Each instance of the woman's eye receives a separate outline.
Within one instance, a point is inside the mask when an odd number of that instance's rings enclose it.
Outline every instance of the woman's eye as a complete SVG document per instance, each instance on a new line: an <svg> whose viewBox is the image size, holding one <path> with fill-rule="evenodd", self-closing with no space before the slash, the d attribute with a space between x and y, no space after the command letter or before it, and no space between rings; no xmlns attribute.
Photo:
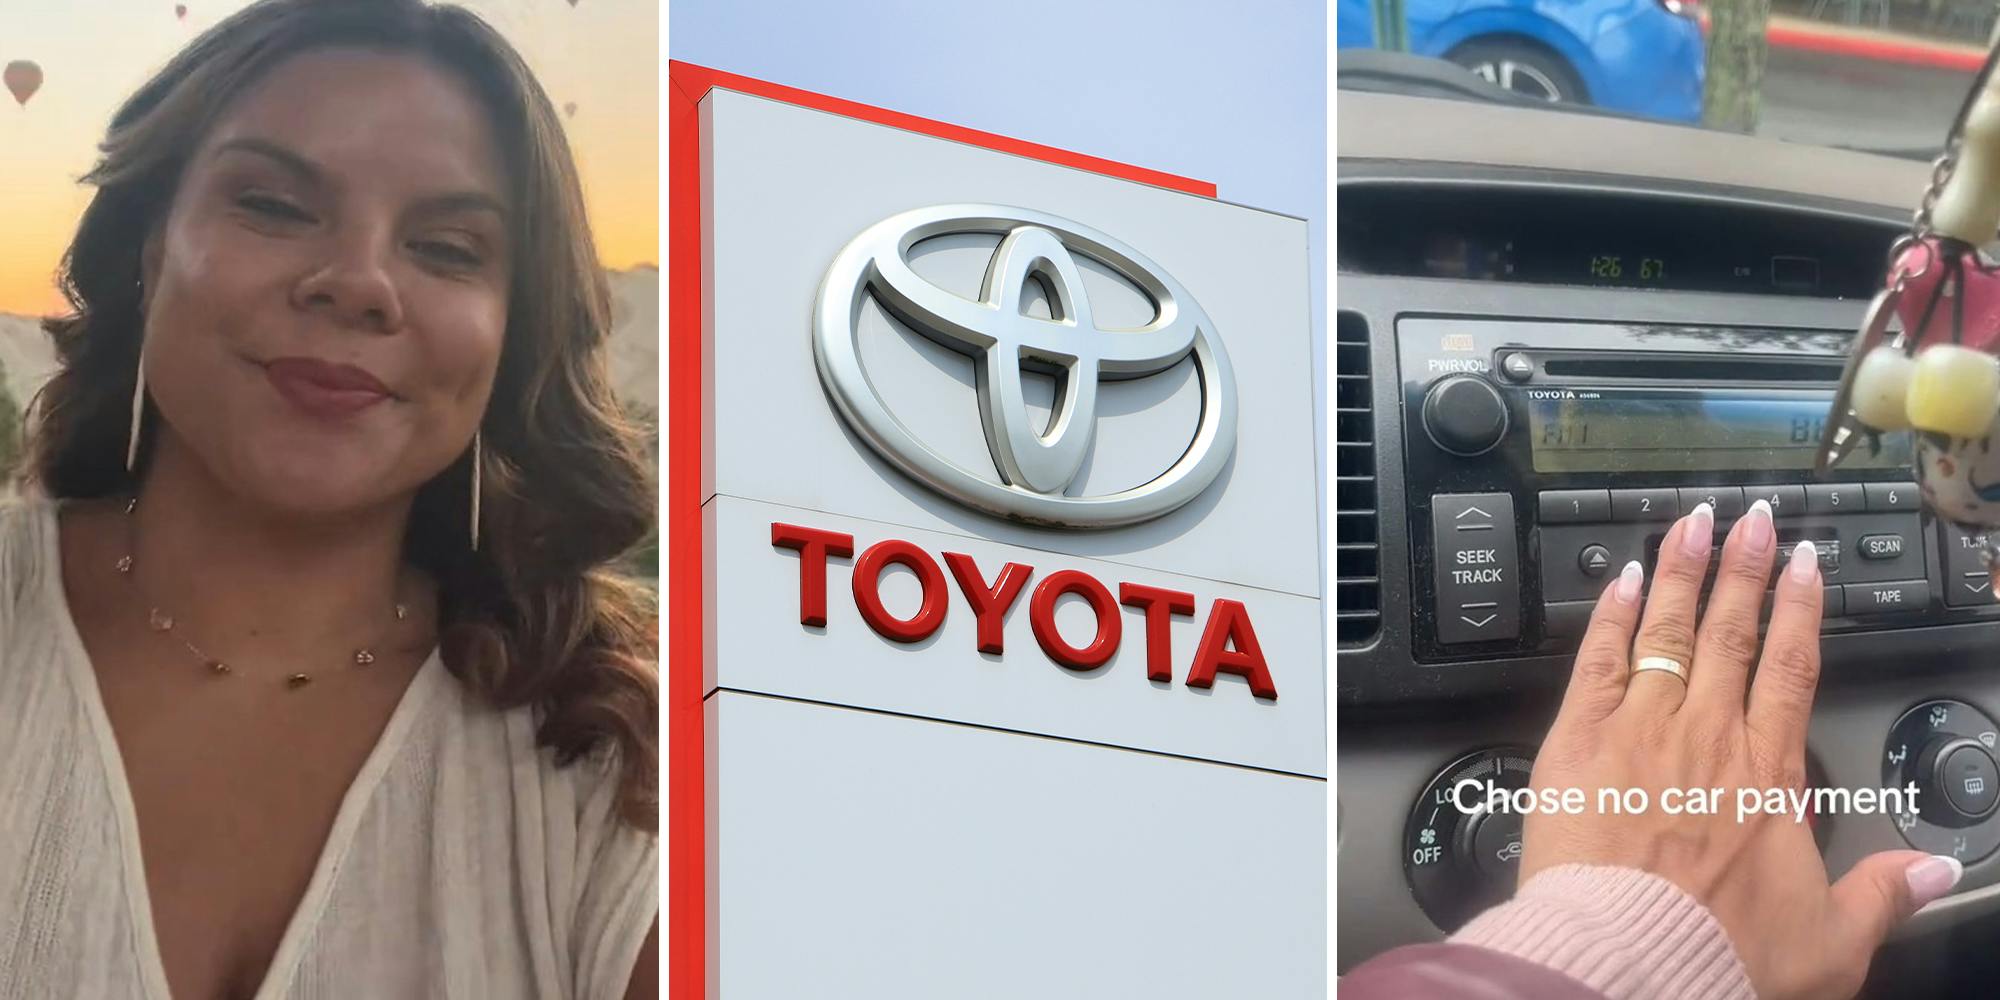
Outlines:
<svg viewBox="0 0 2000 1000"><path fill-rule="evenodd" d="M481 266L483 260L477 252L457 243L434 240L424 240L411 243L412 248L425 257L439 263L456 268L471 269Z"/></svg>
<svg viewBox="0 0 2000 1000"><path fill-rule="evenodd" d="M258 215L287 221L306 222L313 221L312 216L304 210L285 200L265 195L255 194L246 194L238 197L236 204Z"/></svg>

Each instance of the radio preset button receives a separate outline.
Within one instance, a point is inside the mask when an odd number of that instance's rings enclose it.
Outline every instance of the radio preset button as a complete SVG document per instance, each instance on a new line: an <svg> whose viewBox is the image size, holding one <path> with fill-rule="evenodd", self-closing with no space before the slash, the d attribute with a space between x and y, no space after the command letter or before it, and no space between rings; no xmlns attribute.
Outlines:
<svg viewBox="0 0 2000 1000"><path fill-rule="evenodd" d="M1926 609L1929 603L1928 581L1921 580L1895 582L1843 584L1845 613L1850 615L1921 611Z"/></svg>
<svg viewBox="0 0 2000 1000"><path fill-rule="evenodd" d="M1646 489L1618 489L1610 491L1610 511L1612 520L1622 522L1655 521L1671 521L1680 515L1681 505L1675 489L1669 487Z"/></svg>
<svg viewBox="0 0 2000 1000"><path fill-rule="evenodd" d="M1887 511L1916 510L1920 504L1920 497L1916 483L1866 483L1864 487L1868 511Z"/></svg>
<svg viewBox="0 0 2000 1000"><path fill-rule="evenodd" d="M1752 505L1760 498L1768 503L1775 517L1789 517L1803 514L1806 510L1805 487L1801 485L1759 485L1744 488L1747 502Z"/></svg>
<svg viewBox="0 0 2000 1000"><path fill-rule="evenodd" d="M1573 601L1569 602L1549 602L1544 604L1545 636L1555 638L1580 636L1586 631L1590 617L1596 605L1597 601Z"/></svg>
<svg viewBox="0 0 2000 1000"><path fill-rule="evenodd" d="M1454 375L1443 379L1432 386L1426 395L1422 410L1423 423L1431 439L1443 450L1462 456L1476 456L1492 449L1504 436L1509 420L1505 405L1497 389L1485 379L1474 375Z"/></svg>
<svg viewBox="0 0 2000 1000"><path fill-rule="evenodd" d="M1812 514L1860 513L1868 509L1862 484L1849 484L1810 484L1806 486L1805 513Z"/></svg>
<svg viewBox="0 0 2000 1000"><path fill-rule="evenodd" d="M1719 521L1742 516L1747 508L1743 488L1736 486L1719 486L1715 487L1681 487L1678 492L1680 506L1683 511L1690 511L1696 506L1704 502L1711 504L1715 519Z"/></svg>
<svg viewBox="0 0 2000 1000"><path fill-rule="evenodd" d="M1431 498L1435 562L1436 620L1440 644L1474 643L1516 638L1520 631L1520 595L1513 497L1504 493L1435 495Z"/></svg>
<svg viewBox="0 0 2000 1000"><path fill-rule="evenodd" d="M1865 560L1885 560L1897 558L1904 553L1906 541L1902 535L1893 533L1875 533L1861 536L1857 544L1859 555Z"/></svg>
<svg viewBox="0 0 2000 1000"><path fill-rule="evenodd" d="M1823 620L1839 617L1844 614L1845 604L1842 588L1840 584L1824 584L1823 588L1821 616ZM1769 622L1773 617L1776 609L1777 599L1775 588L1766 591L1765 600L1760 615L1760 621Z"/></svg>
<svg viewBox="0 0 2000 1000"><path fill-rule="evenodd" d="M1538 498L1539 519L1541 523L1598 523L1612 520L1612 501L1609 493L1601 488L1578 490L1557 490L1541 491Z"/></svg>

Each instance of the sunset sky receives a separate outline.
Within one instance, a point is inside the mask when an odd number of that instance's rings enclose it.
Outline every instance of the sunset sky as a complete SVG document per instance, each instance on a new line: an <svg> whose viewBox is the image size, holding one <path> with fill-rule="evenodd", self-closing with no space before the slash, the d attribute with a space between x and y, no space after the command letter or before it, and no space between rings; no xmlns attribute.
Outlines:
<svg viewBox="0 0 2000 1000"><path fill-rule="evenodd" d="M0 312L41 315L62 308L52 280L56 267L91 192L75 182L91 165L96 144L117 105L185 43L251 0L188 0L185 20L176 19L173 0L0 0L0 64L26 58L42 66L46 81L24 108L0 90L0 282ZM555 103L578 105L566 123L582 174L592 222L605 264L615 269L656 262L658 242L658 2L648 0L504 0L462 0L519 47Z"/></svg>

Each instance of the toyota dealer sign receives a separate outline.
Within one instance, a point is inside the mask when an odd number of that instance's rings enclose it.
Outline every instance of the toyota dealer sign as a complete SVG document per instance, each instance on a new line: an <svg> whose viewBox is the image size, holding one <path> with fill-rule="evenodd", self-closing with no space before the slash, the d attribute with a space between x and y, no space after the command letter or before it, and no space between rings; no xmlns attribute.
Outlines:
<svg viewBox="0 0 2000 1000"><path fill-rule="evenodd" d="M670 435L698 446L670 470L670 600L702 626L671 658L670 725L695 726L670 755L669 892L701 921L697 955L709 997L1307 996L1324 993L1326 725L1305 222L1224 202L1183 179L1014 149L937 125L676 65L675 290L694 300L674 312Z"/></svg>

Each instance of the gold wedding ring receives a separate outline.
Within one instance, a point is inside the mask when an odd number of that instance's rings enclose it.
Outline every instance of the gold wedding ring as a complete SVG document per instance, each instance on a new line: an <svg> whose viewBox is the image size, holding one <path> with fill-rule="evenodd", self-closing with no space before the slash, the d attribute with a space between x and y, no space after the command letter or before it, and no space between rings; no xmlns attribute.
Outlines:
<svg viewBox="0 0 2000 1000"><path fill-rule="evenodd" d="M1669 672L1679 678L1685 683L1687 679L1686 667L1680 662L1667 657L1657 656L1648 656L1639 659L1632 670L1634 675L1643 671L1655 670Z"/></svg>

